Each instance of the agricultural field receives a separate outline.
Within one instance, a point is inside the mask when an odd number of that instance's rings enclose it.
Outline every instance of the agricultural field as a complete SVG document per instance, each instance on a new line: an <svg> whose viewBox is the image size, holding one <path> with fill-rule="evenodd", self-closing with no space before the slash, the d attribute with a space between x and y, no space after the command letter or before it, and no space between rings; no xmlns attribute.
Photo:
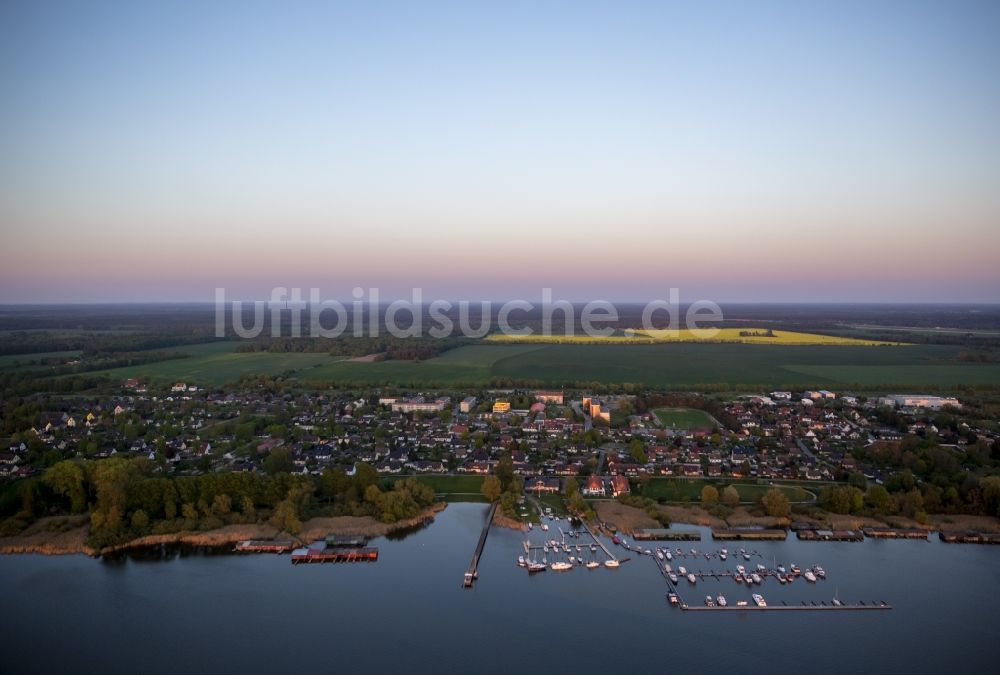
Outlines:
<svg viewBox="0 0 1000 675"><path fill-rule="evenodd" d="M306 371L334 363L344 357L334 357L324 353L297 353L235 352L238 342L214 342L210 343L158 350L185 353L188 357L163 361L147 364L95 371L89 374L123 379L145 377L162 381L180 381L208 386L220 385L238 380L241 376L254 374L275 375L291 372L303 378Z"/></svg>
<svg viewBox="0 0 1000 675"><path fill-rule="evenodd" d="M8 372L12 371L45 369L47 366L31 363L50 358L70 358L80 356L81 352L78 350L71 350L69 351L59 351L35 353L6 355L0 355L0 371Z"/></svg>
<svg viewBox="0 0 1000 675"><path fill-rule="evenodd" d="M674 429L713 428L717 424L709 414L701 410L686 408L658 408L652 411L662 426Z"/></svg>
<svg viewBox="0 0 1000 675"><path fill-rule="evenodd" d="M768 345L732 343L584 344L503 344L483 343L459 347L427 361L350 361L323 353L236 353L238 342L215 342L170 349L190 355L186 358L92 372L114 378L145 377L160 381L181 381L213 386L235 381L245 374L290 375L309 387L323 387L338 383L361 386L432 387L480 387L496 381L524 382L534 386L561 386L630 383L666 389L725 387L736 389L824 387L828 388L961 387L967 385L1000 385L1000 365L957 362L958 347L942 345L877 346L836 345ZM20 357L3 357L12 368Z"/></svg>
<svg viewBox="0 0 1000 675"><path fill-rule="evenodd" d="M685 329L674 331L665 329L653 330L628 330L605 337L582 335L567 336L553 335L549 336L536 334L521 336L515 336L496 333L486 337L484 341L502 344L647 344L670 343L731 343L773 345L818 345L873 346L899 345L903 344L840 336L759 328L724 328L712 330L711 336L704 332Z"/></svg>

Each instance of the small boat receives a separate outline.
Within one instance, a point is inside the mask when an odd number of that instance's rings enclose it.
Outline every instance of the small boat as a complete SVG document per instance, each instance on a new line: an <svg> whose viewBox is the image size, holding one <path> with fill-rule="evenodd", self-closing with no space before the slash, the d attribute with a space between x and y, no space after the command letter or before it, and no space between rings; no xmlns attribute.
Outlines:
<svg viewBox="0 0 1000 675"><path fill-rule="evenodd" d="M576 558L575 557L571 555L568 559L571 564L575 562L576 560Z"/></svg>
<svg viewBox="0 0 1000 675"><path fill-rule="evenodd" d="M618 545L622 542L621 541L617 536L613 536L612 539L613 544Z"/></svg>
<svg viewBox="0 0 1000 675"><path fill-rule="evenodd" d="M541 529L544 531L548 531L549 527L546 523L542 523L541 525Z"/></svg>
<svg viewBox="0 0 1000 675"><path fill-rule="evenodd" d="M745 567L742 565L737 565L737 573L743 577L746 573Z"/></svg>
<svg viewBox="0 0 1000 675"><path fill-rule="evenodd" d="M717 600L717 604L721 607L726 607L727 605L727 601L725 597L720 593L717 597L716 602Z"/></svg>
<svg viewBox="0 0 1000 675"><path fill-rule="evenodd" d="M669 549L668 548L665 552L665 559L669 561L673 559L671 553Z"/></svg>
<svg viewBox="0 0 1000 675"><path fill-rule="evenodd" d="M762 584L762 578L757 572L751 574L751 579L754 583L758 585Z"/></svg>
<svg viewBox="0 0 1000 675"><path fill-rule="evenodd" d="M744 607L748 605L748 602L745 600L738 600L736 604L737 604L738 607Z"/></svg>
<svg viewBox="0 0 1000 675"><path fill-rule="evenodd" d="M667 597L670 603L676 605L679 601L677 594L673 591L668 591Z"/></svg>
<svg viewBox="0 0 1000 675"><path fill-rule="evenodd" d="M713 607L715 606L715 602L711 595L707 595L705 599L705 605L708 607Z"/></svg>
<svg viewBox="0 0 1000 675"><path fill-rule="evenodd" d="M777 569L778 573L783 574L787 573L786 572L786 568L782 565L778 565L776 569Z"/></svg>
<svg viewBox="0 0 1000 675"><path fill-rule="evenodd" d="M567 562L558 561L550 564L549 566L552 571L564 571L572 569L572 565Z"/></svg>
<svg viewBox="0 0 1000 675"><path fill-rule="evenodd" d="M659 560L664 560L664 553L662 549L658 548L656 550L656 554Z"/></svg>
<svg viewBox="0 0 1000 675"><path fill-rule="evenodd" d="M757 566L757 570L759 573L763 573L767 570L766 566L762 564L758 564Z"/></svg>
<svg viewBox="0 0 1000 675"><path fill-rule="evenodd" d="M529 574L535 574L533 573L543 572L547 569L547 565L543 563L537 563L533 562L528 565L528 570Z"/></svg>
<svg viewBox="0 0 1000 675"><path fill-rule="evenodd" d="M679 566L678 570L681 575L686 575L687 573L687 571L685 567L683 566Z"/></svg>
<svg viewBox="0 0 1000 675"><path fill-rule="evenodd" d="M669 573L673 571L672 566L669 564L665 564L664 567L665 571Z"/></svg>
<svg viewBox="0 0 1000 675"><path fill-rule="evenodd" d="M786 576L782 574L779 574L775 576L781 585L785 585L787 582Z"/></svg>
<svg viewBox="0 0 1000 675"><path fill-rule="evenodd" d="M790 570L792 574L797 575L801 574L801 570L796 564L792 563L790 566Z"/></svg>
<svg viewBox="0 0 1000 675"><path fill-rule="evenodd" d="M817 579L815 575L811 570L807 570L803 575L803 576L807 581L812 582L816 582Z"/></svg>
<svg viewBox="0 0 1000 675"><path fill-rule="evenodd" d="M678 582L678 578L676 574L672 572L671 572L669 573L668 574L668 578L672 584L676 585Z"/></svg>
<svg viewBox="0 0 1000 675"><path fill-rule="evenodd" d="M591 560L593 561L589 561L584 565L588 569L595 569L599 567L600 565L601 564L596 561Z"/></svg>
<svg viewBox="0 0 1000 675"><path fill-rule="evenodd" d="M745 561L749 561L750 559L750 554L745 552L742 555Z"/></svg>
<svg viewBox="0 0 1000 675"><path fill-rule="evenodd" d="M728 554L724 548L719 554L720 560L725 561L727 560L728 556Z"/></svg>
<svg viewBox="0 0 1000 675"><path fill-rule="evenodd" d="M692 548L690 551L692 556L698 555L696 549Z"/></svg>
<svg viewBox="0 0 1000 675"><path fill-rule="evenodd" d="M822 579L826 579L826 574L824 569L817 564L813 569L815 576Z"/></svg>
<svg viewBox="0 0 1000 675"><path fill-rule="evenodd" d="M652 551L649 549L644 549L643 553L646 555L652 555Z"/></svg>
<svg viewBox="0 0 1000 675"><path fill-rule="evenodd" d="M607 568L615 568L619 567L620 563L616 560L615 559L611 559L604 562L604 566Z"/></svg>
<svg viewBox="0 0 1000 675"><path fill-rule="evenodd" d="M759 607L766 607L767 604L762 595L758 594L753 594L752 597L755 603Z"/></svg>
<svg viewBox="0 0 1000 675"><path fill-rule="evenodd" d="M696 584L697 580L694 574L692 573L688 573L687 575L687 579L690 583L695 584Z"/></svg>
<svg viewBox="0 0 1000 675"><path fill-rule="evenodd" d="M527 563L524 557L525 556L518 556L517 563L518 567L526 567Z"/></svg>

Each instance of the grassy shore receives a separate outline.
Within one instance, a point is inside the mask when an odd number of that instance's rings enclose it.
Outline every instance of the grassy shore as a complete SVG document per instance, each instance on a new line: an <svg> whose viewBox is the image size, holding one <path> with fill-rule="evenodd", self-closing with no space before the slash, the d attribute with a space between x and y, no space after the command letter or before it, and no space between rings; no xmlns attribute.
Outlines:
<svg viewBox="0 0 1000 675"><path fill-rule="evenodd" d="M233 524L206 531L185 531L140 537L116 546L96 550L87 544L89 533L89 520L86 516L54 517L40 519L18 535L0 538L0 554L33 553L50 555L83 554L92 556L103 555L165 544L179 544L208 547L230 546L241 540L254 539L270 540L277 539L291 540L299 544L307 544L332 534L361 535L372 538L423 524L433 519L436 513L446 508L445 502L436 502L416 517L387 524L369 516L361 517L346 516L313 518L303 523L302 531L297 535L291 535L265 523L251 524Z"/></svg>

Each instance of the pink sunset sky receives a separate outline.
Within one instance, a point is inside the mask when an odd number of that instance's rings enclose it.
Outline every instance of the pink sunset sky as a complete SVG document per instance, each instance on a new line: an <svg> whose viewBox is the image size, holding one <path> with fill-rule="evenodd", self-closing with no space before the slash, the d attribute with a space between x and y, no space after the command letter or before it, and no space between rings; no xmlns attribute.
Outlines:
<svg viewBox="0 0 1000 675"><path fill-rule="evenodd" d="M762 5L580 4L570 13L527 5L489 8L304 4L293 17L272 6L230 13L221 6L64 7L59 13L16 2L0 14L0 78L7 102L0 110L0 302L213 301L215 287L225 287L230 298L263 299L274 286L319 287L325 297L347 299L353 287L379 287L383 298L407 297L418 286L426 299L537 299L543 287L568 300L646 301L680 288L682 301L755 302L993 302L1000 298L1000 47L997 5L970 5L966 12L889 1L874 9L864 4Z"/></svg>

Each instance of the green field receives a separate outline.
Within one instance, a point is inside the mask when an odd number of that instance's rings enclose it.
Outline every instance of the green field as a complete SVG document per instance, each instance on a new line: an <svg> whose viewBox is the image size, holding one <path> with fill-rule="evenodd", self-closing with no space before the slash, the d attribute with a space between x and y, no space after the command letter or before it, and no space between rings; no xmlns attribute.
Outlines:
<svg viewBox="0 0 1000 675"><path fill-rule="evenodd" d="M683 408L658 408L653 411L662 426L675 429L711 428L717 425L710 415L703 411L695 409Z"/></svg>
<svg viewBox="0 0 1000 675"><path fill-rule="evenodd" d="M632 383L666 389L726 386L734 389L815 387L836 388L865 387L882 388L961 387L967 385L1000 385L1000 364L959 363L956 359L960 347L940 345L872 346L814 345L771 345L727 343L616 344L596 345L564 344L479 344L460 347L423 362L403 361L354 362L320 353L236 353L237 342L222 342L180 347L170 350L190 354L188 358L93 372L115 378L146 377L161 381L182 381L207 385L221 385L248 374L289 375L310 386L350 385L412 387L485 386L492 382L514 382L537 386L590 386L594 384ZM11 364L17 359L4 357Z"/></svg>
<svg viewBox="0 0 1000 675"><path fill-rule="evenodd" d="M776 487L784 493L790 502L805 502L812 501L814 497L812 492L798 486L776 485L760 485L696 479L690 480L670 478L652 478L643 488L635 487L634 492L645 497L670 501L685 501L696 502L700 500L702 489L707 485L713 485L721 491L727 484L733 484L740 496L741 502L749 503L755 502L769 490Z"/></svg>
<svg viewBox="0 0 1000 675"><path fill-rule="evenodd" d="M76 350L69 351L57 351L26 354L0 355L0 371L9 371L43 369L48 366L32 365L28 365L32 361L38 361L48 358L63 358L76 357L80 355L82 351Z"/></svg>
<svg viewBox="0 0 1000 675"><path fill-rule="evenodd" d="M236 352L237 342L215 342L174 348L168 351L188 354L188 357L141 365L96 371L90 374L122 379L144 377L162 381L177 381L205 385L219 385L238 380L242 376L251 374L276 375L290 372L302 377L310 370L334 363L341 357L333 357L324 353L298 353Z"/></svg>

